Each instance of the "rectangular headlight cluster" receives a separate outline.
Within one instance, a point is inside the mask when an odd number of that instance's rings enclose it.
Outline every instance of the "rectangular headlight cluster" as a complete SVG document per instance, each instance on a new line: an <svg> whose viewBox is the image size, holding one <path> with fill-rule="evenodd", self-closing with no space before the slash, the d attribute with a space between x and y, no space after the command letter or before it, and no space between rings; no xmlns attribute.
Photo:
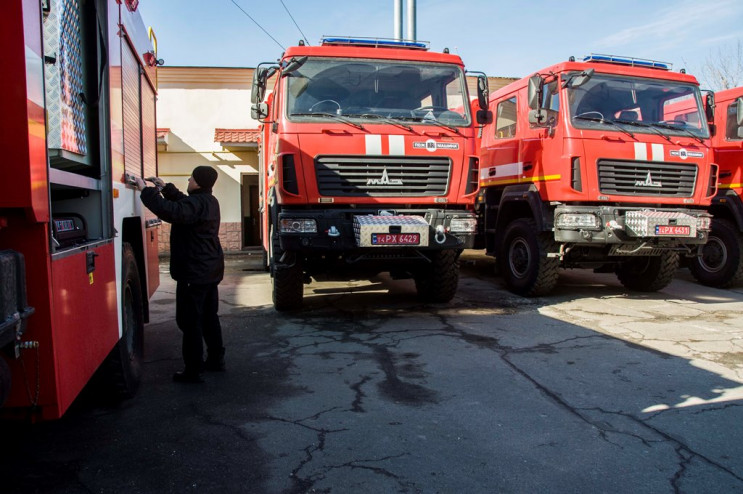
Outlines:
<svg viewBox="0 0 743 494"><path fill-rule="evenodd" d="M699 216L697 219L697 230L710 230L711 228L711 216L705 216Z"/></svg>
<svg viewBox="0 0 743 494"><path fill-rule="evenodd" d="M449 227L451 232L459 232L470 233L476 231L477 223L476 219L471 217L464 217L462 218L455 218L451 219Z"/></svg>
<svg viewBox="0 0 743 494"><path fill-rule="evenodd" d="M280 220L280 233L317 233L317 225L314 219L297 218L295 219L289 218Z"/></svg>
<svg viewBox="0 0 743 494"><path fill-rule="evenodd" d="M590 229L597 230L601 228L599 219L596 215L589 213L562 213L557 217L555 225L557 228L566 229Z"/></svg>

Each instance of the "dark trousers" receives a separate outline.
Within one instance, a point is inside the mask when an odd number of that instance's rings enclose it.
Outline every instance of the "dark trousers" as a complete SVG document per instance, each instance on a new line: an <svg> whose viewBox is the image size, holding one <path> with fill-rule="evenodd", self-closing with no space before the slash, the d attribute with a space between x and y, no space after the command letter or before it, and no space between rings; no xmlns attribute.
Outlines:
<svg viewBox="0 0 743 494"><path fill-rule="evenodd" d="M203 343L206 343L208 353L213 356L221 355L224 351L220 321L218 315L218 283L198 284L183 282L177 282L176 293L176 322L179 328L183 333L182 351L186 372L193 373L201 372L203 365Z"/></svg>

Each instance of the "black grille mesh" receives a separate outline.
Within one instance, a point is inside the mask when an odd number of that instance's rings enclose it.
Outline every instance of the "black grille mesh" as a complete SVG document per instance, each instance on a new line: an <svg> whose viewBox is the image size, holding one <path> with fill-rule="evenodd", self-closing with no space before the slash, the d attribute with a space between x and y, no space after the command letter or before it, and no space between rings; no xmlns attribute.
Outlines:
<svg viewBox="0 0 743 494"><path fill-rule="evenodd" d="M599 160L598 165L599 188L602 194L640 196L689 197L693 196L697 175L697 165L693 163L638 162L607 160Z"/></svg>
<svg viewBox="0 0 743 494"><path fill-rule="evenodd" d="M319 193L324 196L347 197L373 196L380 197L392 197L441 196L446 195L449 186L451 163L450 158L427 158L396 156L380 157L352 156L322 156L315 159L315 169Z"/></svg>

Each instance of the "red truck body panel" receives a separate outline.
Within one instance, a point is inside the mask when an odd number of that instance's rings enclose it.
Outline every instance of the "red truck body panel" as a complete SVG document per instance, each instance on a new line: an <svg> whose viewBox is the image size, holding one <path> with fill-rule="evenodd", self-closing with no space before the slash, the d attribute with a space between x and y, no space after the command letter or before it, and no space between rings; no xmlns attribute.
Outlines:
<svg viewBox="0 0 743 494"><path fill-rule="evenodd" d="M138 176L156 175L156 157L140 151L157 148L154 127L154 66L145 62L145 54L153 50L138 12L116 0L92 0L85 3L60 1L40 2L32 0L11 0L5 3L0 28L0 38L7 63L0 84L0 105L5 111L0 123L1 140L8 156L0 186L0 261L4 263L3 284L11 293L3 293L0 318L0 415L44 420L60 418L108 357L118 351L124 336L137 332L137 346L131 359L141 359L142 324L147 318L147 301L159 284L156 223L148 224L136 191L124 181L127 159ZM138 74L134 80L122 81L122 50L130 50L132 63L126 70ZM42 29L64 15L65 9L80 24L73 28L61 22L56 31ZM126 102L121 94L136 83L137 100ZM99 54L99 33L106 35L108 52ZM133 154L124 146L124 135L141 150ZM79 83L84 98L69 98L76 90L69 87ZM126 261L135 262L136 273L129 271Z"/></svg>

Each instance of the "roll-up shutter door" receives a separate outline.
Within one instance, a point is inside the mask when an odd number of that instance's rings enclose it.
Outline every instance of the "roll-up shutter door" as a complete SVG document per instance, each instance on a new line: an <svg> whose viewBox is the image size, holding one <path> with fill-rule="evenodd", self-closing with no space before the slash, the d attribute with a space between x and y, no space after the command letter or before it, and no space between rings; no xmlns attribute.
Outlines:
<svg viewBox="0 0 743 494"><path fill-rule="evenodd" d="M142 148L141 144L142 134L140 96L140 69L136 57L127 43L122 43L122 83L124 152L125 169L127 173L137 176L142 177Z"/></svg>
<svg viewBox="0 0 743 494"><path fill-rule="evenodd" d="M142 151L144 171L143 177L157 176L157 145L156 122L156 112L155 93L145 76L141 75L142 101Z"/></svg>
<svg viewBox="0 0 743 494"><path fill-rule="evenodd" d="M143 178L157 176L157 144L156 121L156 100L155 93L144 74L141 75L141 94L142 98L141 105L142 131L142 136ZM145 209L145 219L150 220L157 217L149 209Z"/></svg>

